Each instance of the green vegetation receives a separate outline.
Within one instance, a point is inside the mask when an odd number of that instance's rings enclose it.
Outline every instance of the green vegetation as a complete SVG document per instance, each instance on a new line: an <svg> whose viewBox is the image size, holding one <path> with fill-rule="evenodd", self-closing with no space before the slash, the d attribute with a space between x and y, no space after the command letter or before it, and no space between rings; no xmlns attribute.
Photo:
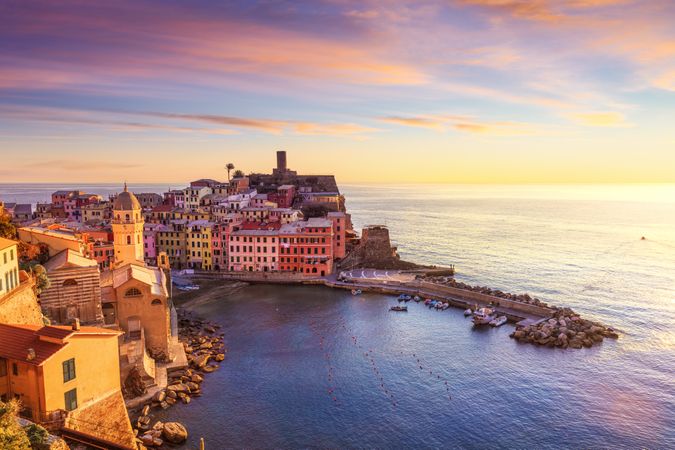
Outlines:
<svg viewBox="0 0 675 450"><path fill-rule="evenodd" d="M17 421L17 415L20 407L16 401L11 401L6 403L0 402L0 450L31 450L31 443L28 437L25 429L21 427Z"/></svg>
<svg viewBox="0 0 675 450"><path fill-rule="evenodd" d="M48 441L49 437L49 434L47 430L41 426L37 424L32 424L24 428L32 448L37 450L48 449L49 447Z"/></svg>
<svg viewBox="0 0 675 450"><path fill-rule="evenodd" d="M12 223L9 215L5 214L0 214L0 237L15 240L17 237L17 232L16 227Z"/></svg>
<svg viewBox="0 0 675 450"><path fill-rule="evenodd" d="M225 167L227 171L228 175L228 183L231 179L230 174L231 170L234 170L235 168L234 164L232 163L227 163L226 167Z"/></svg>
<svg viewBox="0 0 675 450"><path fill-rule="evenodd" d="M245 173L241 170L237 169L234 173L233 176L234 178L238 178L245 177Z"/></svg>
<svg viewBox="0 0 675 450"><path fill-rule="evenodd" d="M51 285L51 283L48 277L46 269L40 264L36 264L32 266L32 272L36 279L36 293L39 295L44 289L48 289Z"/></svg>

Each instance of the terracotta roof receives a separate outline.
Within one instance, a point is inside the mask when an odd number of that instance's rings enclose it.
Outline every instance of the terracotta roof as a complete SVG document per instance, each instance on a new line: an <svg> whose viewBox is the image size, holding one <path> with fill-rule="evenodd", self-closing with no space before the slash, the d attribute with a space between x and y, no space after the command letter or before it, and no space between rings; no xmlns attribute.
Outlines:
<svg viewBox="0 0 675 450"><path fill-rule="evenodd" d="M174 207L170 205L169 205L162 204L157 206L152 209L152 212L170 212L172 211Z"/></svg>
<svg viewBox="0 0 675 450"><path fill-rule="evenodd" d="M35 331L29 327L3 324L0 324L0 356L9 359L18 360L30 364L39 365L63 348L67 344L58 344L41 340ZM35 352L35 358L28 360L28 350L32 348Z"/></svg>
<svg viewBox="0 0 675 450"><path fill-rule="evenodd" d="M8 248L14 245L17 245L18 243L19 242L15 241L0 237L0 250L5 250L3 249Z"/></svg>
<svg viewBox="0 0 675 450"><path fill-rule="evenodd" d="M45 269L49 272L67 267L95 267L98 265L96 261L85 257L79 253L67 248L50 259L44 264Z"/></svg>
<svg viewBox="0 0 675 450"><path fill-rule="evenodd" d="M68 337L75 332L69 327L65 328L53 326L46 326L35 331L35 335L49 337L62 340Z"/></svg>

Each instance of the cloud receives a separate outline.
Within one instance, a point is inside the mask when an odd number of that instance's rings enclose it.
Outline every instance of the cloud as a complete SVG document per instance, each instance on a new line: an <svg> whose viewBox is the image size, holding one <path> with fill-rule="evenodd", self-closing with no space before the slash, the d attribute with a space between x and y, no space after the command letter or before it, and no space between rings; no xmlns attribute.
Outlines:
<svg viewBox="0 0 675 450"><path fill-rule="evenodd" d="M207 114L191 114L113 110L79 110L56 108L11 106L0 107L0 115L6 119L25 121L35 121L66 125L88 125L105 128L114 131L159 131L221 135L238 134L243 130L253 130L273 134L293 134L297 135L361 137L366 134L378 131L378 129L354 123L330 122L318 122L280 119L254 118ZM132 120L137 117L143 117L148 120L161 119L162 123L139 122ZM204 127L187 126L183 122L200 122Z"/></svg>
<svg viewBox="0 0 675 450"><path fill-rule="evenodd" d="M618 112L604 111L597 111L593 112L587 112L570 114L568 118L582 125L596 127L624 127L629 125L626 120L623 114Z"/></svg>
<svg viewBox="0 0 675 450"><path fill-rule="evenodd" d="M449 129L467 133L497 136L521 136L537 134L534 126L530 124L517 122L505 121L488 121L480 120L471 116L457 115L425 115L423 116L388 116L379 118L381 121L403 126L432 129L438 131L445 131Z"/></svg>
<svg viewBox="0 0 675 450"><path fill-rule="evenodd" d="M480 7L486 10L493 10L504 13L513 17L520 19L549 22L565 20L571 18L565 11L580 9L586 9L619 5L633 0L459 0L459 4Z"/></svg>
<svg viewBox="0 0 675 450"><path fill-rule="evenodd" d="M22 167L26 169L48 169L53 170L76 171L93 170L108 169L112 167L118 170L123 169L131 169L145 167L141 164L120 162L116 161L99 161L83 160L61 159L55 159L24 164Z"/></svg>

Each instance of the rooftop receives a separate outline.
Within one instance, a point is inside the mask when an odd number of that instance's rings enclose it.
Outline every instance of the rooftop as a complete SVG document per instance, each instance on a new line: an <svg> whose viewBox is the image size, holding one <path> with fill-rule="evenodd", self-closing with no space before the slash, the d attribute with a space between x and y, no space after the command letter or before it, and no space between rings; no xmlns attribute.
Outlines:
<svg viewBox="0 0 675 450"><path fill-rule="evenodd" d="M19 244L17 243L19 242L8 239L0 237L0 250L3 250L10 247Z"/></svg>
<svg viewBox="0 0 675 450"><path fill-rule="evenodd" d="M40 365L67 345L67 339L75 335L106 335L115 336L120 335L119 331L93 327L81 327L79 331L74 331L71 327L57 326L19 325L0 324L0 357L15 360L34 365ZM35 352L35 356L29 359L29 348Z"/></svg>

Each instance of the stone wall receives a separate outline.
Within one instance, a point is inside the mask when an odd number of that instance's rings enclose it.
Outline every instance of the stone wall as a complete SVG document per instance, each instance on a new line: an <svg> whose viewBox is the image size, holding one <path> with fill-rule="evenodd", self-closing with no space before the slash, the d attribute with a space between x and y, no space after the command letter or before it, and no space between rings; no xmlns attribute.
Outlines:
<svg viewBox="0 0 675 450"><path fill-rule="evenodd" d="M362 236L359 244L340 262L340 269L345 270L356 268L388 269L397 270L407 270L421 268L416 264L400 260L395 248L391 244L388 229L384 226L369 226L362 229Z"/></svg>
<svg viewBox="0 0 675 450"><path fill-rule="evenodd" d="M23 281L19 287L13 291L0 298L0 323L43 325L42 313L33 289L35 283L31 278Z"/></svg>

